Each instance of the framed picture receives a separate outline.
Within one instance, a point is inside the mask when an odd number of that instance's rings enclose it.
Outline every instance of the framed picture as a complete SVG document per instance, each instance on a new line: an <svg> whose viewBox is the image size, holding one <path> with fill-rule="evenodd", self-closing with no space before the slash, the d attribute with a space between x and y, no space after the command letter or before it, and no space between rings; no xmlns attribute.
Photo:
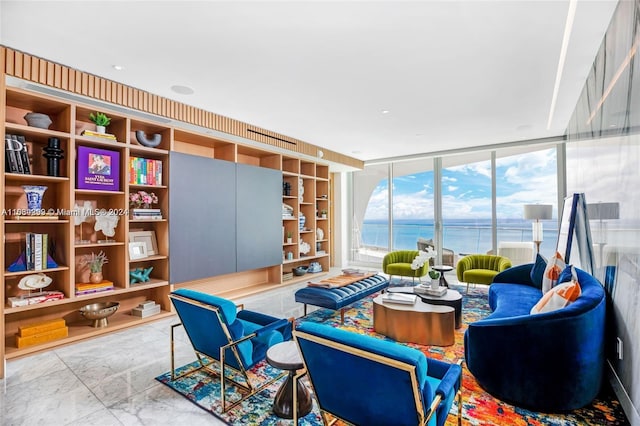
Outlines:
<svg viewBox="0 0 640 426"><path fill-rule="evenodd" d="M145 244L146 248L146 252L147 256L150 256L158 254L158 250L156 238L155 231L135 231L129 233L129 239L130 243L140 242Z"/></svg>
<svg viewBox="0 0 640 426"><path fill-rule="evenodd" d="M120 153L116 151L101 149L85 146L77 146L77 188L82 189L116 191L120 190L119 182L120 170L119 172L120 157Z"/></svg>
<svg viewBox="0 0 640 426"><path fill-rule="evenodd" d="M145 242L130 242L128 247L130 260L142 259L148 257L147 250L147 246Z"/></svg>

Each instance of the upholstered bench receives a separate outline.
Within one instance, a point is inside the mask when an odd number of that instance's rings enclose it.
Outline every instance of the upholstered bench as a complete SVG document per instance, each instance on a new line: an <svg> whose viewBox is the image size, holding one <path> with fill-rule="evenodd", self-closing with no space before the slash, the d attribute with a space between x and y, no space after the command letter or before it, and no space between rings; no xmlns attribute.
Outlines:
<svg viewBox="0 0 640 426"><path fill-rule="evenodd" d="M315 287L310 286L302 288L296 291L295 296L295 301L304 304L304 315L307 315L307 305L312 305L326 308L336 310L340 309L341 318L341 322L344 323L344 307L353 303L371 294L375 293L388 287L389 283L388 279L380 275L375 275L344 286L335 288Z"/></svg>

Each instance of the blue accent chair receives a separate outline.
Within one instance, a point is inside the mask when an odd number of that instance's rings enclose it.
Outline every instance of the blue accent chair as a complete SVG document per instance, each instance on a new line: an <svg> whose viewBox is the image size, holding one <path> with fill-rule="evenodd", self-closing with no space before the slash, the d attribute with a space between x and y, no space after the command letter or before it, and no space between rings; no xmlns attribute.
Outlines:
<svg viewBox="0 0 640 426"><path fill-rule="evenodd" d="M256 387L250 381L246 372L265 358L268 348L277 343L292 339L292 323L286 319L280 319L263 314L246 310L237 310L237 306L230 300L188 289L180 289L172 292L169 296L182 323L171 326L171 361L172 381L182 376L175 376L174 347L174 328L183 325L200 363L200 368L189 373L203 369L221 377L221 396L223 411L227 411L282 377L286 372ZM243 397L227 406L225 402L225 384L228 380L243 390ZM226 367L243 377L243 384L225 374ZM209 368L214 363L218 364L219 372Z"/></svg>
<svg viewBox="0 0 640 426"><path fill-rule="evenodd" d="M444 425L457 393L458 395L458 425L461 421L461 403L460 390L462 369L459 364L452 364L428 358L419 350L388 341L335 328L321 324L306 322L299 325L293 333L299 346L309 380L313 388L324 423L329 425L331 416L356 425L427 425L436 426Z"/></svg>

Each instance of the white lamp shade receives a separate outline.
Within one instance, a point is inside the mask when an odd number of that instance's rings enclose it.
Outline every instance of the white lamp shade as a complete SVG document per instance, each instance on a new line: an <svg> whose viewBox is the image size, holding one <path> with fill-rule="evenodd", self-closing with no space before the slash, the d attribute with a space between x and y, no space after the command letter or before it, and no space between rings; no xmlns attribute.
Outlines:
<svg viewBox="0 0 640 426"><path fill-rule="evenodd" d="M587 212L589 220L600 220L619 219L619 203L615 202L604 202L602 203L595 203L587 205Z"/></svg>
<svg viewBox="0 0 640 426"><path fill-rule="evenodd" d="M524 218L531 220L550 220L552 217L552 205L544 204L525 204L524 207Z"/></svg>

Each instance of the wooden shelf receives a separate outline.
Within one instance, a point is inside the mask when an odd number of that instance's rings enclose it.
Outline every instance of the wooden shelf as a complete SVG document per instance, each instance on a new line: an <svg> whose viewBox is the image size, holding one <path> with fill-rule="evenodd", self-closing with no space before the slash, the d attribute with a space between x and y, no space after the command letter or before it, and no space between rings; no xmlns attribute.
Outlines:
<svg viewBox="0 0 640 426"><path fill-rule="evenodd" d="M33 270L21 271L13 272L5 271L3 275L6 277L19 276L32 274L37 273L48 273L58 271L64 271L69 269L69 267L65 266L60 266L62 267L51 268L35 271L37 270Z"/></svg>
<svg viewBox="0 0 640 426"><path fill-rule="evenodd" d="M6 336L5 341L5 355L6 359L12 359L29 354L38 352L74 342L84 339L98 336L137 325L173 316L174 313L162 310L159 314L144 318L133 316L128 313L123 313L117 312L108 319L108 326L103 328L93 328L88 319L83 322L66 324L69 328L69 333L68 337L47 342L43 344L35 345L19 349L15 347L15 341L13 336Z"/></svg>

